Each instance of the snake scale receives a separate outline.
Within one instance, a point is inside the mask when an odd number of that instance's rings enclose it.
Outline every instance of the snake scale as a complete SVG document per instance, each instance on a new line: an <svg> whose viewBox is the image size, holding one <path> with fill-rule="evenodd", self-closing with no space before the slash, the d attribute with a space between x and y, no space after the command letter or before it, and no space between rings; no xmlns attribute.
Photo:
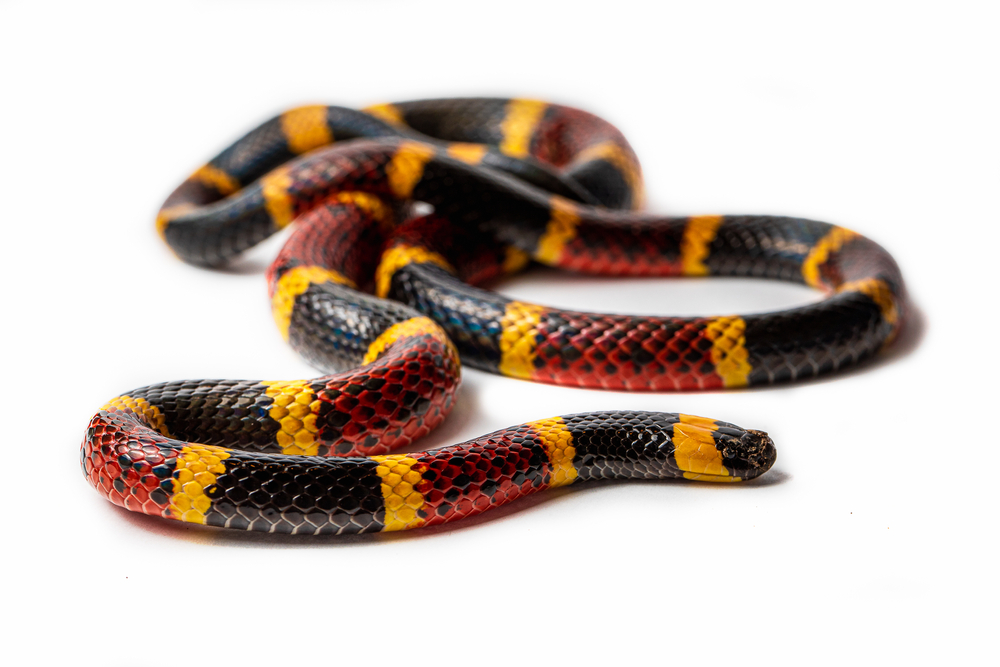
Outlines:
<svg viewBox="0 0 1000 667"><path fill-rule="evenodd" d="M391 531L434 525L467 517L536 491L594 479L683 479L726 482L756 478L774 464L775 447L765 433L686 414L619 411L562 416L515 426L461 444L425 452L394 454L441 423L453 406L462 364L511 377L588 388L662 391L735 388L797 380L839 370L871 357L896 338L904 320L904 288L898 266L875 242L845 228L803 219L760 215L667 217L641 212L643 183L638 159L620 131L596 116L564 106L522 99L447 99L376 105L360 111L332 106L300 106L262 124L200 168L170 195L157 217L157 230L183 261L207 267L222 265L294 221L295 227L267 274L273 314L281 334L306 360L329 375L311 380L277 381L194 380L162 383L134 390L109 401L91 420L80 452L84 475L103 496L130 510L181 521L246 530L307 534ZM506 298L485 287L533 262L584 273L623 276L743 276L805 283L827 293L819 303L774 313L712 317L643 317L565 311Z"/></svg>

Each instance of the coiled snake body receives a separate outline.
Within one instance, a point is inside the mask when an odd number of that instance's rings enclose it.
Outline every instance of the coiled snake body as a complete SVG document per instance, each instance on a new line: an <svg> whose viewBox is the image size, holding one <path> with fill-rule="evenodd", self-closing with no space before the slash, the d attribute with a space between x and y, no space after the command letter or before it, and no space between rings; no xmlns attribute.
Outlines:
<svg viewBox="0 0 1000 667"><path fill-rule="evenodd" d="M437 427L452 407L462 364L512 377L580 387L655 391L729 388L782 382L834 371L872 356L897 335L903 320L903 283L895 262L879 245L847 229L815 221L769 216L662 217L635 211L642 202L642 174L632 149L616 128L583 111L527 100L455 99L381 105L361 111L325 106L295 108L255 129L193 174L167 199L156 221L159 232L181 260L205 266L221 265L293 221L297 226L267 273L273 313L282 335L312 364L333 374L312 380L274 382L207 380L163 383L138 389L111 400L91 421L80 453L85 476L108 499L131 510L183 521L252 530L316 534L399 530L442 523L481 512L533 491L589 479L664 478L729 481L755 478L772 466L776 450L766 434L710 419L671 413L613 412L556 417L506 429L459 445L422 453L388 454ZM828 292L820 303L777 313L714 317L646 317L568 312L506 298L481 286L523 268L531 259L570 270L609 275L752 276L802 282ZM412 201L432 206L433 213L417 212Z"/></svg>

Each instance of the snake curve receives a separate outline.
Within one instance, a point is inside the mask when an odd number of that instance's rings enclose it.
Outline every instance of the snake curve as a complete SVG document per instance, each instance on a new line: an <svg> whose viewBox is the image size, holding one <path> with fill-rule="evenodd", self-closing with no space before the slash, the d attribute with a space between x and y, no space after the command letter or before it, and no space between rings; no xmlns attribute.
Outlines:
<svg viewBox="0 0 1000 667"><path fill-rule="evenodd" d="M533 100L449 99L377 105L361 111L314 105L290 110L254 129L193 174L168 197L157 218L157 231L180 259L196 265L220 266L294 221L295 227L267 274L274 319L287 342L327 376L301 381L193 380L150 385L112 399L91 419L80 451L87 480L110 501L130 510L181 521L254 531L313 534L394 531L458 520L540 490L586 479L681 479L737 482L757 477L773 465L776 449L765 433L686 414L618 411L562 416L515 426L460 444L426 452L390 454L436 428L452 408L462 364L511 377L588 388L664 391L735 388L796 380L832 372L868 359L893 341L904 322L904 287L898 267L886 251L862 235L828 223L773 216L664 217L641 212L643 182L637 157L617 128L586 112ZM819 303L775 313L713 317L641 317L564 311L505 298L483 286L524 268L531 260L570 270L602 275L763 277L803 283L828 293Z"/></svg>

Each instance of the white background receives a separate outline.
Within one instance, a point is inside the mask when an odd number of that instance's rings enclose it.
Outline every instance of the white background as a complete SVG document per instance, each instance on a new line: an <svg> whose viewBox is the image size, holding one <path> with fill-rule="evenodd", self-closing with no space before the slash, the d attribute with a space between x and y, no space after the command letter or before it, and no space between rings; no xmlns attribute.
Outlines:
<svg viewBox="0 0 1000 667"><path fill-rule="evenodd" d="M2 651L11 665L328 664L648 664L984 663L995 659L998 581L995 386L997 368L998 115L996 5L988 2L688 3L421 2L0 3L0 176L4 230L3 417L4 421ZM555 388L466 371L456 411L422 446L440 446L528 420L595 409L628 408L695 413L769 431L779 448L778 464L764 479L742 485L631 483L549 492L462 524L398 535L319 539L233 534L133 515L103 500L81 477L77 449L89 416L109 397L154 381L202 377L289 379L316 375L282 341L271 320L262 272L281 244L274 238L230 271L210 272L179 263L152 230L157 205L189 172L255 124L295 104L322 102L348 106L447 95L532 96L589 109L621 127L643 161L652 209L666 213L774 213L816 218L856 229L886 246L899 261L920 314L892 354L858 371L784 388L675 395L614 393ZM591 279L538 271L500 286L507 294L552 305L612 312L710 314L780 309L817 298L805 288L760 282Z"/></svg>

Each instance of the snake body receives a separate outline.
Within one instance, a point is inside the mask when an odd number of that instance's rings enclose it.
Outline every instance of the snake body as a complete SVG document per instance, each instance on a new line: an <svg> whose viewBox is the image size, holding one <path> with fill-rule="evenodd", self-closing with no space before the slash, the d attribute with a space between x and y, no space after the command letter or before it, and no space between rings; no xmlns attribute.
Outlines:
<svg viewBox="0 0 1000 667"><path fill-rule="evenodd" d="M295 108L253 130L192 175L167 199L156 221L161 236L182 260L198 265L219 266L295 220L295 229L267 273L274 317L283 336L311 363L330 375L306 381L185 381L148 386L114 398L91 420L80 454L85 476L110 501L132 510L188 522L270 532L335 533L399 530L460 519L537 490L588 479L665 478L734 482L759 476L773 464L776 450L767 435L720 421L673 413L613 412L563 416L516 426L459 445L422 453L388 454L431 431L451 410L462 364L518 378L582 387L656 391L743 387L811 377L858 363L892 342L904 321L903 283L896 263L880 246L856 233L827 223L772 216L663 217L639 212L643 183L637 158L623 136L605 121L576 109L526 100L457 99L381 105L362 111L322 106ZM820 303L777 313L712 317L645 317L569 312L505 298L482 286L523 268L531 259L570 270L609 275L719 275L765 277L805 283L828 292ZM433 207L433 212L415 211L413 201Z"/></svg>

